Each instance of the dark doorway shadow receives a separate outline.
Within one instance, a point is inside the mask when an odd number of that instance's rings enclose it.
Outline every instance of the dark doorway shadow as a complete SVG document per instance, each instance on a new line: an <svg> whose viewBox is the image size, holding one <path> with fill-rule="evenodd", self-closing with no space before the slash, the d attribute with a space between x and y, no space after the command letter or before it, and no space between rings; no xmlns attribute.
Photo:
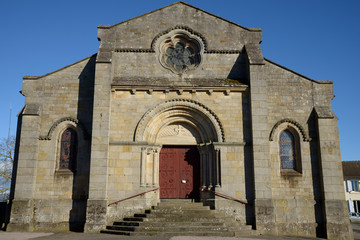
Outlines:
<svg viewBox="0 0 360 240"><path fill-rule="evenodd" d="M193 189L190 194L187 194L186 198L192 199L195 201L199 201L200 197L199 191L200 187L200 177L199 179L200 173L200 166L199 161L200 163L200 158L198 150L196 146L189 146L190 149L185 153L185 160L188 164L192 166L193 172L192 171L193 177Z"/></svg>

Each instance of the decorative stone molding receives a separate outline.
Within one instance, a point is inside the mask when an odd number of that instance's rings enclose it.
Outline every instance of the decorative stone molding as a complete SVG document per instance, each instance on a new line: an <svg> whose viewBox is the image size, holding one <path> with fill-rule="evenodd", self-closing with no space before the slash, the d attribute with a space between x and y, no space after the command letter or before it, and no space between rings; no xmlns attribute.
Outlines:
<svg viewBox="0 0 360 240"><path fill-rule="evenodd" d="M158 187L159 185L159 175L158 177L159 169L159 159L160 147L156 146L149 146L147 147L141 147L140 172L140 187L147 187L151 186L154 187Z"/></svg>
<svg viewBox="0 0 360 240"><path fill-rule="evenodd" d="M207 49L207 43L205 37L201 35L201 34L186 26L181 25L177 25L158 34L153 40L151 44L151 49L154 50L156 49L156 43L160 37L161 38L164 34L165 35L171 32L171 31L178 30L182 30L186 31L191 34L196 36L201 39L202 44L203 42L204 51L208 50Z"/></svg>
<svg viewBox="0 0 360 240"><path fill-rule="evenodd" d="M173 121L178 122L186 122L186 124L191 125L195 128L198 128L204 134L198 133L203 136L203 141L225 142L225 136L222 124L216 114L203 104L191 99L174 98L176 99L171 99L157 105L145 113L139 121L135 131L134 141L138 142L145 141L155 142L155 139L148 139L150 133L154 135L158 133L161 127L174 123L172 120L166 121L168 119L176 117ZM157 122L157 118L161 118L161 121Z"/></svg>
<svg viewBox="0 0 360 240"><path fill-rule="evenodd" d="M40 104L26 104L24 109L22 113L22 115L30 115L39 116L40 114L40 108L41 110Z"/></svg>
<svg viewBox="0 0 360 240"><path fill-rule="evenodd" d="M162 144L169 144L167 143L176 144L185 144L183 145L190 144L196 144L201 141L200 140L198 133L193 127L188 125L189 124L178 123L174 123L164 126L166 127L162 127L157 135L157 143Z"/></svg>
<svg viewBox="0 0 360 240"><path fill-rule="evenodd" d="M114 50L114 52L118 52L145 53L155 53L157 50L159 43L158 44L159 39L163 39L164 34L165 35L169 35L169 33L174 32L186 32L186 35L191 36L189 35L196 36L198 42L202 44L203 50L203 54L240 54L244 52L241 48L241 50L217 50L213 49L209 50L207 42L205 37L200 33L196 31L195 31L189 27L182 25L177 25L162 32L157 35L156 35L151 44L151 45L150 49L138 48L118 48Z"/></svg>
<svg viewBox="0 0 360 240"><path fill-rule="evenodd" d="M152 49L146 49L128 48L118 48L113 51L118 52L125 53L123 52L136 53L154 53L156 52ZM241 54L244 52L241 50L204 50L204 54ZM34 77L34 79L40 78L38 77Z"/></svg>
<svg viewBox="0 0 360 240"><path fill-rule="evenodd" d="M177 74L181 74L187 71L192 70L196 68L200 65L202 59L202 55L204 51L204 45L198 37L190 33L183 30L175 30L159 38L159 43L156 50L158 51L158 58L160 63L164 68L168 69Z"/></svg>
<svg viewBox="0 0 360 240"><path fill-rule="evenodd" d="M207 51L203 52L206 54L240 54L244 52L241 50L209 50Z"/></svg>
<svg viewBox="0 0 360 240"><path fill-rule="evenodd" d="M297 122L295 120L289 119L282 119L275 124L270 133L269 140L269 141L273 141L274 139L275 132L280 125L284 124L288 124L298 132L302 137L303 141L307 142L311 141L311 139L308 135L304 128Z"/></svg>
<svg viewBox="0 0 360 240"><path fill-rule="evenodd" d="M54 122L54 123L51 127L47 135L45 136L41 136L40 135L39 140L51 140L52 136L53 133L57 126L63 122L67 122L66 121L74 123L76 127L79 127L84 136L85 139L89 139L90 138L88 133L86 130L79 121L79 120L75 118L68 116L70 117L64 117Z"/></svg>
<svg viewBox="0 0 360 240"><path fill-rule="evenodd" d="M317 106L315 107L314 107L316 114L318 118L325 118L330 119L334 118L334 114L331 109L330 107L326 106Z"/></svg>
<svg viewBox="0 0 360 240"><path fill-rule="evenodd" d="M143 53L154 53L156 52L152 49L144 49L128 48L119 48L114 50L116 51L114 52L128 52Z"/></svg>

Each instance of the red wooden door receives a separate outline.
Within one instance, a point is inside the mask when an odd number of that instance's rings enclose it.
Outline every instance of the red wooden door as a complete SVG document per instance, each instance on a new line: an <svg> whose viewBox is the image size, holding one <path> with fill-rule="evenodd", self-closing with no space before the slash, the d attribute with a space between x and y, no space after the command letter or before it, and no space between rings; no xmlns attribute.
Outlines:
<svg viewBox="0 0 360 240"><path fill-rule="evenodd" d="M159 164L159 168L160 198L188 198L197 199L199 196L199 155L197 150L195 146L179 147L170 147L172 146L166 147L165 145L160 152Z"/></svg>

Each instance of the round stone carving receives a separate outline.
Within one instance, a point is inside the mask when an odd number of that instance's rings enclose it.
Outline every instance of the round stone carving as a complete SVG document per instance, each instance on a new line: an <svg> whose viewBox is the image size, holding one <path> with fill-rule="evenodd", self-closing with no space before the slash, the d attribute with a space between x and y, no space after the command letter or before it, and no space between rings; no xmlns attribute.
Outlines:
<svg viewBox="0 0 360 240"><path fill-rule="evenodd" d="M176 43L175 48L173 47L168 47L166 50L166 63L168 67L173 68L178 71L181 71L187 68L191 68L195 63L196 59L196 56L193 49L189 46L187 47L182 43Z"/></svg>
<svg viewBox="0 0 360 240"><path fill-rule="evenodd" d="M185 34L181 33L178 33L167 37L160 45L160 62L162 66L174 72L174 73L181 74L189 70L192 70L199 66L201 59L201 46L198 41L194 38L192 38Z"/></svg>

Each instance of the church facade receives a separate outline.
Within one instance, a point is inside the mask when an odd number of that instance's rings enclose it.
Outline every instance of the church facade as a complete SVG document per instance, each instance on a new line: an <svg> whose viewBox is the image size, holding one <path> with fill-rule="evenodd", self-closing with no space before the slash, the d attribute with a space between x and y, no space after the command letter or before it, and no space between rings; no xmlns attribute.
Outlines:
<svg viewBox="0 0 360 240"><path fill-rule="evenodd" d="M344 193L337 120L331 109L331 101L334 97L332 81L316 81L290 70L263 57L260 46L262 39L262 29L247 28L182 2L179 2L115 25L98 27L99 49L95 55L43 76L24 76L22 93L25 97L25 106L19 115L16 162L14 168L16 172L9 230L41 231L51 229L60 231L71 230L98 232L111 222L157 204L163 199L175 199L190 198L225 212L238 221L252 225L259 233L304 236L325 236L330 239L348 239L352 236ZM218 196L214 192L231 196L248 204L243 204ZM147 191L147 193L116 204L112 203Z"/></svg>

